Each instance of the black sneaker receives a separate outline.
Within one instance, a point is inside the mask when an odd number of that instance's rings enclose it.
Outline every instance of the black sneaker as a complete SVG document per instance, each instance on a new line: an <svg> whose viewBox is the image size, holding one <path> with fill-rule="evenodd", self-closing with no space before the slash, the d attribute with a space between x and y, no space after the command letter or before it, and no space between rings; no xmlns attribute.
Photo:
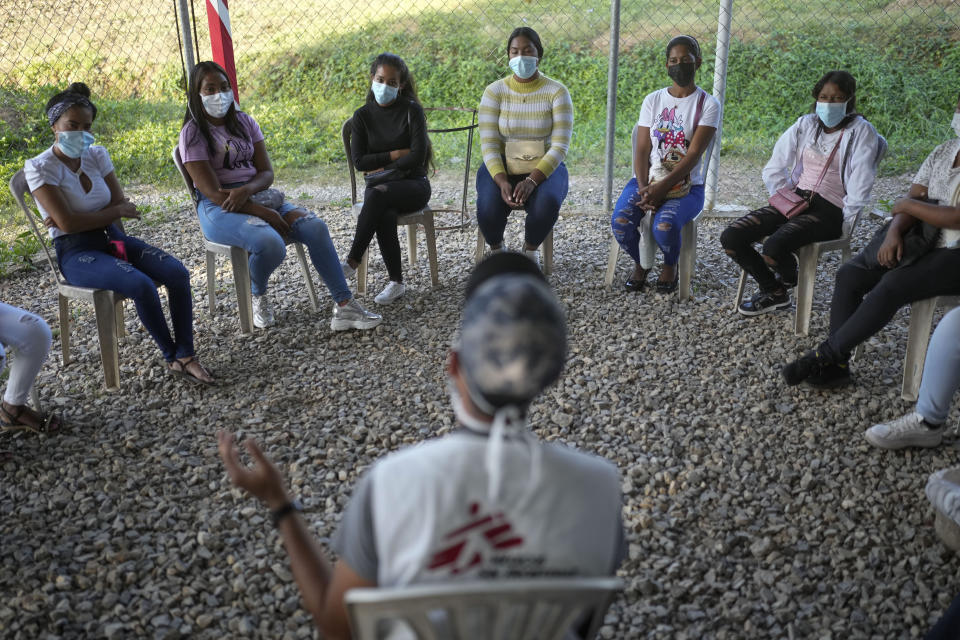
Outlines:
<svg viewBox="0 0 960 640"><path fill-rule="evenodd" d="M787 385L793 386L797 385L815 375L819 375L821 370L834 364L819 352L819 350L810 350L797 359L784 366L781 373Z"/></svg>
<svg viewBox="0 0 960 640"><path fill-rule="evenodd" d="M770 292L760 292L741 304L738 308L739 313L746 316L754 316L790 307L791 303L790 295L785 292L780 294Z"/></svg>
<svg viewBox="0 0 960 640"><path fill-rule="evenodd" d="M851 376L848 363L841 364L831 364L820 367L818 371L808 376L805 381L806 384L813 387L823 389L833 389L845 386L851 383Z"/></svg>

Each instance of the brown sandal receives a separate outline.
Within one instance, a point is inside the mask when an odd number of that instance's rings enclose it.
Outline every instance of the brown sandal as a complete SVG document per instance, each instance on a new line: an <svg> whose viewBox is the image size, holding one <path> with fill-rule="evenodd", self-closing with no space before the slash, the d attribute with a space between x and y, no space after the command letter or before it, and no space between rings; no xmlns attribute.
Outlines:
<svg viewBox="0 0 960 640"><path fill-rule="evenodd" d="M27 406L23 405L17 406L15 412L9 411L5 405L7 403L0 402L0 431L7 432L20 431L24 430L48 436L61 432L62 424L59 418L53 413L48 413L45 417L37 414L41 424L37 426L31 425L19 420ZM2 452L0 452L0 459L2 459Z"/></svg>
<svg viewBox="0 0 960 640"><path fill-rule="evenodd" d="M201 370L201 372L212 379L213 377L212 373L200 363L196 356L190 356L187 360L182 362L176 359L169 363L168 370L171 374L187 379L195 383L207 386L212 386L214 381L208 381L198 377L189 371L189 365L194 364Z"/></svg>

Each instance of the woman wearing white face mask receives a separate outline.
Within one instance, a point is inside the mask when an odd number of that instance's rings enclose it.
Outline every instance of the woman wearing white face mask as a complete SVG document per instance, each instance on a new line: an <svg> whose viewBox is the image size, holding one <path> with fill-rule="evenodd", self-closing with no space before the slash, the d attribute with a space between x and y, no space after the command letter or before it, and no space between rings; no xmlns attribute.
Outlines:
<svg viewBox="0 0 960 640"><path fill-rule="evenodd" d="M542 74L538 69L544 50L538 34L528 26L513 30L507 41L507 51L512 75L487 86L480 101L478 122L484 163L476 175L478 225L488 245L494 250L501 250L507 218L512 210L524 209L526 214L523 252L532 259L538 261L537 249L546 238L557 220L560 207L568 192L568 174L564 162L572 134L573 108L569 92L563 84Z"/></svg>
<svg viewBox="0 0 960 640"><path fill-rule="evenodd" d="M253 323L261 329L277 322L267 292L268 279L286 256L285 235L307 246L312 262L335 302L330 326L332 330L370 329L381 323L381 316L368 312L356 302L346 283L335 248L326 225L316 214L285 200L282 193L270 188L275 178L262 131L253 118L235 107L232 89L224 69L215 62L199 62L191 74L187 109L180 135L179 150L186 169L195 185L199 223L206 238L214 242L241 247L248 251L253 307Z"/></svg>
<svg viewBox="0 0 960 640"><path fill-rule="evenodd" d="M849 357L855 347L881 330L904 305L927 298L960 294L960 207L955 195L960 183L960 99L951 120L956 137L936 147L921 165L906 196L898 199L892 209L892 219L884 233L877 233L867 247L838 269L831 306L829 338L817 347L784 367L783 375L787 384L805 383L819 387L836 387L850 382ZM906 422L876 440L892 444L902 437L910 439L912 429L927 426Z"/></svg>
<svg viewBox="0 0 960 640"><path fill-rule="evenodd" d="M845 231L850 231L858 213L869 201L882 142L873 125L856 112L856 80L847 71L829 71L817 82L811 93L815 101L811 113L800 117L778 140L770 160L763 170L763 180L771 196L788 190L791 197L802 197L810 202L805 210L795 215L785 213L772 204L753 211L732 223L721 234L720 241L727 254L757 282L760 292L739 306L739 312L748 317L789 307L791 302L788 290L797 284L797 262L793 253L805 245L839 238ZM764 239L761 254L751 245Z"/></svg>
<svg viewBox="0 0 960 640"><path fill-rule="evenodd" d="M374 299L378 304L390 304L404 294L401 253L397 232L397 215L422 209L429 201L431 189L426 170L432 155L423 108L418 101L413 75L401 57L391 53L382 53L375 58L370 67L371 89L367 92L366 103L354 112L352 119L351 156L355 168L365 174L366 187L354 237L350 251L342 266L345 276L352 277L375 234L388 273L389 283Z"/></svg>
<svg viewBox="0 0 960 640"><path fill-rule="evenodd" d="M103 146L91 146L94 139L90 130L98 112L90 99L90 90L84 83L73 83L67 90L52 97L46 106L45 114L56 138L53 146L25 163L24 173L29 187L53 239L60 270L69 283L78 286L113 290L134 301L141 321L159 347L172 373L206 384L213 382L211 374L200 363L194 351L192 301L189 272L176 258L120 230L114 223L124 218L140 218L140 212L124 195L108 153ZM167 289L173 333L166 324L155 281Z"/></svg>

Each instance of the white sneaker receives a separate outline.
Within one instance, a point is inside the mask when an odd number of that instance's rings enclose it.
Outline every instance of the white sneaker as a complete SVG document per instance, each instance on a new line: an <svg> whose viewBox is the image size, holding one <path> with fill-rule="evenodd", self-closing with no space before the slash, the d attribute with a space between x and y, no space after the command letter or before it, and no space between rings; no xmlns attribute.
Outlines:
<svg viewBox="0 0 960 640"><path fill-rule="evenodd" d="M335 304L333 310L333 315L330 326L332 330L339 331L353 329L365 330L374 328L381 323L383 319L380 315L370 312L365 309L353 298L342 306Z"/></svg>
<svg viewBox="0 0 960 640"><path fill-rule="evenodd" d="M390 304L400 297L405 293L405 285L402 283L390 281L387 285L374 299L376 303L383 305Z"/></svg>
<svg viewBox="0 0 960 640"><path fill-rule="evenodd" d="M540 254L538 250L528 250L524 249L523 254L533 261L537 266L540 269Z"/></svg>
<svg viewBox="0 0 960 640"><path fill-rule="evenodd" d="M346 279L350 279L352 277L356 274L357 268L351 267L347 261L343 261L341 264L343 274Z"/></svg>
<svg viewBox="0 0 960 640"><path fill-rule="evenodd" d="M256 327L260 328L264 328L272 326L276 324L275 314L269 298L266 294L260 296L252 295L253 322Z"/></svg>
<svg viewBox="0 0 960 640"><path fill-rule="evenodd" d="M923 416L915 412L911 412L897 419L884 423L877 424L865 431L865 437L868 442L877 447L885 449L899 449L907 447L934 447L939 446L947 426L943 425L937 428L930 428L923 421Z"/></svg>

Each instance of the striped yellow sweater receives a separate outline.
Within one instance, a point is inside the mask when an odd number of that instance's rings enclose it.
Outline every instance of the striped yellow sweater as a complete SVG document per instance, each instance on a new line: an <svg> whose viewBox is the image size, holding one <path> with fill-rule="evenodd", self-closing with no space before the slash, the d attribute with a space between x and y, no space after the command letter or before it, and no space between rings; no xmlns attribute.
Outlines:
<svg viewBox="0 0 960 640"><path fill-rule="evenodd" d="M511 76L497 81L487 86L480 102L478 120L483 159L491 176L506 172L502 157L506 140L544 140L547 151L536 167L548 177L565 158L572 134L573 118L573 108L569 92L563 84L541 74L534 82L520 83Z"/></svg>

